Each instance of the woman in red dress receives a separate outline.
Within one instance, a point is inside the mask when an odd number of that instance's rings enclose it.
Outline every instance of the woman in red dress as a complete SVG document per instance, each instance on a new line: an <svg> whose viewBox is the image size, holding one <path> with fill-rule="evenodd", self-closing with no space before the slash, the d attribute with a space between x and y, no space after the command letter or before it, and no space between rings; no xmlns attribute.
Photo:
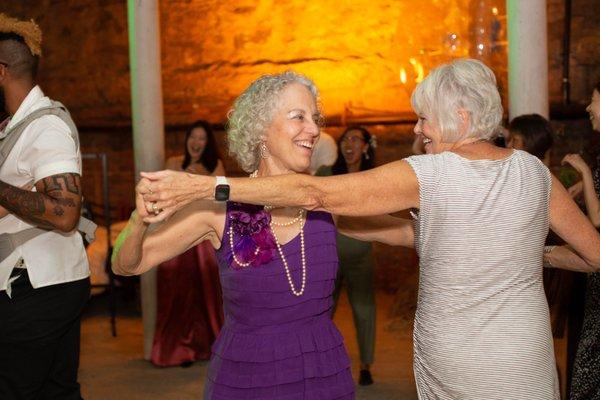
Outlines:
<svg viewBox="0 0 600 400"><path fill-rule="evenodd" d="M222 301L217 262L210 242L206 241L159 266L157 272L157 320L150 362L158 366L190 366L195 360L209 360L211 353L211 346L219 332L223 322ZM167 169L207 175L224 175L225 171L221 162L212 129L206 121L199 120L192 125L186 134L184 155L169 158L166 163Z"/></svg>

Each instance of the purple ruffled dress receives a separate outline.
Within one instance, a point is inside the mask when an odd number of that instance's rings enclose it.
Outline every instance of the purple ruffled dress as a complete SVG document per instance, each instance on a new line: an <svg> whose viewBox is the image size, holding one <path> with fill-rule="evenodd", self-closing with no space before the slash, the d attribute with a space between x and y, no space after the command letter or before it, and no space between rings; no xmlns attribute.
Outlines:
<svg viewBox="0 0 600 400"><path fill-rule="evenodd" d="M205 386L205 399L217 400L266 399L294 400L305 399L317 400L354 399L354 385L350 370L350 362L341 335L331 320L332 294L338 266L335 230L330 214L321 212L308 212L304 228L307 277L304 294L296 297L291 291L283 264L274 247L271 260L261 265L240 267L231 262L231 248L229 240L229 230L237 215L236 210L258 210L257 207L228 202L224 235L221 248L217 252L223 296L225 323L212 349L212 355ZM302 277L300 235L282 246L296 290L300 289ZM241 237L234 234L236 244Z"/></svg>

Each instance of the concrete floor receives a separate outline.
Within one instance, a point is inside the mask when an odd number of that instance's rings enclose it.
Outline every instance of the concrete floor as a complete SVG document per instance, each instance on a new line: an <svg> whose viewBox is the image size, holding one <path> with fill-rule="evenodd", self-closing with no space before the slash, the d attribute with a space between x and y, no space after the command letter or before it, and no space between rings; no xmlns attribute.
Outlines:
<svg viewBox="0 0 600 400"><path fill-rule="evenodd" d="M206 373L208 362L197 362L192 367L185 369L179 367L167 368L156 368L142 358L142 327L140 313L130 305L121 305L117 322L118 338L111 337L109 322L107 315L106 299L101 296L92 300L84 317L82 328L80 379L83 397L87 400L142 400L155 399L174 400L201 399L203 390L203 380ZM412 370L412 348L411 327L398 328L396 323L393 331L389 330L390 320L388 315L392 302L392 296L384 293L378 293L376 361L372 368L375 384L368 387L357 387L357 400L412 400L417 398ZM346 344L353 362L353 374L358 375L358 353L350 308L345 295L341 300L335 318L336 323L346 339Z"/></svg>

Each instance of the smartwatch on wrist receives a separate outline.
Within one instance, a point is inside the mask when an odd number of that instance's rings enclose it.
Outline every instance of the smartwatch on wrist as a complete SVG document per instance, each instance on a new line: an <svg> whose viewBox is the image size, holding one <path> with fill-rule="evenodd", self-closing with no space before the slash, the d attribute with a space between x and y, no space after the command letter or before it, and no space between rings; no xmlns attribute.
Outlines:
<svg viewBox="0 0 600 400"><path fill-rule="evenodd" d="M230 187L227 180L225 176L217 176L216 179L215 190L214 197L215 201L226 201L229 199L230 191Z"/></svg>

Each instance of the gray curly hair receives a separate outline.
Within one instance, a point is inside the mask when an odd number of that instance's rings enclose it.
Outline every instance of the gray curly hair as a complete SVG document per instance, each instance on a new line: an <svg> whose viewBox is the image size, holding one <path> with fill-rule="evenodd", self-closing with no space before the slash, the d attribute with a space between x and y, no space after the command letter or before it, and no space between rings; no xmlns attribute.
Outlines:
<svg viewBox="0 0 600 400"><path fill-rule="evenodd" d="M305 76L292 71L288 71L277 74L263 75L252 83L235 101L228 115L227 130L229 150L229 154L236 158L241 168L245 171L250 173L257 169L260 161L259 148L262 137L273 118L279 96L285 87L293 83L298 83L307 87L314 97L318 106L319 92L314 82Z"/></svg>

